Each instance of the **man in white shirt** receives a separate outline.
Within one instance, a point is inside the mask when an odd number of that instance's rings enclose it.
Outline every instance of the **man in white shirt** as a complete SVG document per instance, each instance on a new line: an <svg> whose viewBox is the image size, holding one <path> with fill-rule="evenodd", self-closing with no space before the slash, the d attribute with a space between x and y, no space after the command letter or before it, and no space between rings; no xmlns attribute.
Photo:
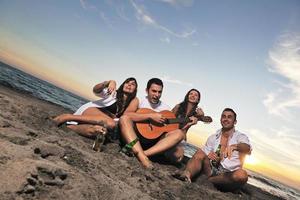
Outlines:
<svg viewBox="0 0 300 200"><path fill-rule="evenodd" d="M202 173L208 176L208 180L214 184L218 188L224 191L231 191L239 188L247 182L248 178L247 172L242 169L243 164L246 154L250 154L252 149L248 137L244 134L236 130L235 131L236 117L236 113L230 108L225 108L222 113L221 120L222 129L217 131L217 133L210 136L207 140L205 146L197 151L189 161L184 171L173 175L178 179L190 182L197 174Z"/></svg>
<svg viewBox="0 0 300 200"><path fill-rule="evenodd" d="M181 129L177 129L164 134L160 137L154 140L150 140L145 138L135 130L134 122L146 121L149 120L163 125L166 120L161 113L157 113L163 110L170 110L170 107L163 103L160 99L162 94L163 88L163 82L157 78L153 78L148 81L146 90L147 96L141 99L134 99L130 104L127 109L125 113L120 119L119 123L122 136L127 144L126 146L131 149L141 163L145 168L153 168L152 164L148 157L162 153L166 152L174 147L182 141L185 137L185 135ZM135 112L140 108L148 108L157 111L152 113L139 113ZM174 155L175 159L176 159L176 155ZM177 158L179 160L182 158ZM173 152L176 154L176 151Z"/></svg>

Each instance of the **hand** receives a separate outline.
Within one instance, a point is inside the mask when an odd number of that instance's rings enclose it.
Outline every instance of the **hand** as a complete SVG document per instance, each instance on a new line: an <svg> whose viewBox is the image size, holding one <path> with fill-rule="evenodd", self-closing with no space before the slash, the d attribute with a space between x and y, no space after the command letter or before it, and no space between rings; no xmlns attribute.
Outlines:
<svg viewBox="0 0 300 200"><path fill-rule="evenodd" d="M196 116L204 116L204 112L203 111L201 108L196 108Z"/></svg>
<svg viewBox="0 0 300 200"><path fill-rule="evenodd" d="M208 123L207 124L212 122L213 121L211 117L209 116L201 116L200 120L204 122L204 123Z"/></svg>
<svg viewBox="0 0 300 200"><path fill-rule="evenodd" d="M193 125L197 124L198 120L199 119L193 116L191 116L190 118L189 116L190 122L185 125L188 127L189 127Z"/></svg>
<svg viewBox="0 0 300 200"><path fill-rule="evenodd" d="M230 159L232 155L233 150L234 151L237 151L238 149L237 144L233 144L229 146L225 149L224 154L224 158L228 157L226 158Z"/></svg>
<svg viewBox="0 0 300 200"><path fill-rule="evenodd" d="M116 82L112 80L110 80L107 87L108 89L108 94L113 94L116 90Z"/></svg>
<svg viewBox="0 0 300 200"><path fill-rule="evenodd" d="M158 113L152 113L150 119L154 121L155 122L162 124L166 121L166 117L165 119L162 114Z"/></svg>
<svg viewBox="0 0 300 200"><path fill-rule="evenodd" d="M215 152L211 151L211 153L210 151L208 155L207 155L210 160L215 160L219 159L219 158Z"/></svg>

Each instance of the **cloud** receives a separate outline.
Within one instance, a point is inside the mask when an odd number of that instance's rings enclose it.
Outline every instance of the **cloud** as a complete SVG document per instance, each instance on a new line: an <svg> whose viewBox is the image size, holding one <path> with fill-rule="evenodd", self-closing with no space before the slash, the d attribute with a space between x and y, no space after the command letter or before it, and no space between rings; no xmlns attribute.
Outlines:
<svg viewBox="0 0 300 200"><path fill-rule="evenodd" d="M83 9L87 9L86 2L85 0L80 0L80 3Z"/></svg>
<svg viewBox="0 0 300 200"><path fill-rule="evenodd" d="M272 114L283 117L289 117L292 109L300 109L300 33L295 33L287 32L280 36L278 40L274 46L269 52L269 56L268 61L269 64L268 69L269 71L278 75L282 78L284 78L284 81L279 81L279 87L276 91L272 91L267 94L263 102L267 109L270 114Z"/></svg>
<svg viewBox="0 0 300 200"><path fill-rule="evenodd" d="M121 5L117 7L116 10L118 16L122 19L128 22L130 22L129 16L128 18L127 15L125 13L125 8Z"/></svg>
<svg viewBox="0 0 300 200"><path fill-rule="evenodd" d="M146 12L145 8L141 7L143 6L139 6L132 0L130 0L131 5L132 5L136 12L136 16L137 20L141 22L146 25L148 25L160 30L169 34L175 37L180 38L188 38L197 32L195 31L197 30L184 31L181 33L177 33L171 30L157 22L151 15Z"/></svg>
<svg viewBox="0 0 300 200"><path fill-rule="evenodd" d="M283 164L293 165L296 167L300 167L300 163L298 161L298 153L294 153L300 151L300 146L299 142L300 137L295 133L297 132L285 127L283 127L277 130L273 129L267 131L263 131L256 129L252 129L248 131L248 134L253 147L253 151L254 151L259 155L263 156L276 163L277 162ZM266 159L265 162L269 162Z"/></svg>
<svg viewBox="0 0 300 200"><path fill-rule="evenodd" d="M81 7L85 10L97 10L97 8L93 5L91 5L91 4L86 1L88 0L80 0Z"/></svg>
<svg viewBox="0 0 300 200"><path fill-rule="evenodd" d="M171 41L169 37L164 37L166 38L162 38L160 39L161 41L169 44Z"/></svg>
<svg viewBox="0 0 300 200"><path fill-rule="evenodd" d="M166 3L167 3L173 6L182 6L180 5L187 7L189 7L193 5L194 1L195 0L156 0L159 1Z"/></svg>
<svg viewBox="0 0 300 200"><path fill-rule="evenodd" d="M80 0L80 4L83 9L89 11L87 10L91 11L96 12L100 17L105 24L110 27L113 27L111 20L106 16L105 12L99 9L95 6L90 3L86 0Z"/></svg>
<svg viewBox="0 0 300 200"><path fill-rule="evenodd" d="M178 80L170 78L172 77L167 76L163 76L162 79L165 83L166 82L176 84L182 85L186 86L193 87L193 84L191 83L185 82Z"/></svg>

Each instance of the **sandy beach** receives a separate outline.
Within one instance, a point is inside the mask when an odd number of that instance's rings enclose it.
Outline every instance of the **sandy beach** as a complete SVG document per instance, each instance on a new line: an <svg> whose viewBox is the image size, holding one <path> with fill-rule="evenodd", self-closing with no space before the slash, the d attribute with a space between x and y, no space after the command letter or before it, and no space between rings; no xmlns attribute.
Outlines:
<svg viewBox="0 0 300 200"><path fill-rule="evenodd" d="M156 169L152 171L143 170L136 159L119 153L119 145L115 143L105 144L103 152L96 152L92 150L93 140L82 137L65 128L57 128L51 120L51 117L63 113L70 113L72 112L59 106L33 97L28 94L6 87L0 86L0 186L0 199L89 199L191 199L275 199L279 198L248 184L241 190L236 193L224 193L217 190L201 176L196 182L190 184L174 179L170 174L179 168L166 164L154 163Z"/></svg>

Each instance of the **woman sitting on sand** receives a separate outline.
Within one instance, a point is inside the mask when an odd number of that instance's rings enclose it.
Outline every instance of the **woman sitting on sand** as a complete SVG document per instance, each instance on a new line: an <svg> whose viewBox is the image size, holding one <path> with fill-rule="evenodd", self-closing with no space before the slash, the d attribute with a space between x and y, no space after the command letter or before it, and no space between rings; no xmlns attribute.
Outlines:
<svg viewBox="0 0 300 200"><path fill-rule="evenodd" d="M205 116L203 111L202 109L198 107L199 101L200 103L201 96L200 92L196 89L190 89L185 96L184 101L183 101L175 106L172 110L172 111L176 116L177 118L181 119L185 119L183 123L181 123L179 127L185 134L185 137L187 132L191 126L196 124L198 120L208 123L212 122L212 118L209 116ZM180 161L184 156L184 147L180 144L179 144L172 149L166 152L166 157L169 157L171 161L172 160L177 160L176 162ZM186 141L186 136L185 139Z"/></svg>
<svg viewBox="0 0 300 200"><path fill-rule="evenodd" d="M105 124L106 128L113 130L116 126L117 121L120 116L124 113L128 106L131 101L136 98L137 88L137 83L136 79L131 77L125 80L116 91L116 82L113 80L105 81L94 86L93 91L97 96L102 97L99 100L87 103L83 105L73 114L64 114L60 115L53 119L56 123L59 126L67 122L67 127L78 133L83 136L92 137L104 132L103 124Z"/></svg>
<svg viewBox="0 0 300 200"><path fill-rule="evenodd" d="M189 118L196 117L197 119L206 123L208 123L212 122L212 118L208 116L204 116L204 113L202 109L198 107L199 101L200 103L201 96L200 92L196 89L190 89L185 96L184 101L183 101L175 106L172 110L173 113L175 113L176 117L182 119L186 119L188 120ZM182 123L181 125L180 123L180 128L186 133L191 126L190 123Z"/></svg>

